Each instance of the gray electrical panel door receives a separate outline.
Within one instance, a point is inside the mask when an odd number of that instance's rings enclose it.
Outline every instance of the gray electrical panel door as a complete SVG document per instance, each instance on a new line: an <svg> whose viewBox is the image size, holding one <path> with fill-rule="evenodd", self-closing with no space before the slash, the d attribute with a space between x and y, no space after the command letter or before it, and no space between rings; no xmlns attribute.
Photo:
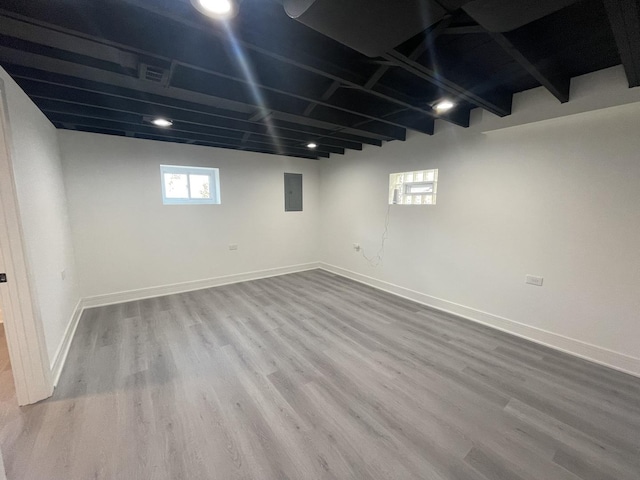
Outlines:
<svg viewBox="0 0 640 480"><path fill-rule="evenodd" d="M303 211L302 174L285 173L284 176L285 204L285 212L294 211Z"/></svg>

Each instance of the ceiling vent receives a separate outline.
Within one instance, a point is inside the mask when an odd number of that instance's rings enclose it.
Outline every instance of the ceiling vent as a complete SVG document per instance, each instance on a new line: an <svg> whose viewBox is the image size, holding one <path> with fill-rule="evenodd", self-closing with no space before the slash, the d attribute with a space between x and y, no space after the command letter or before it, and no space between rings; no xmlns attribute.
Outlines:
<svg viewBox="0 0 640 480"><path fill-rule="evenodd" d="M292 18L323 34L368 56L373 57L382 55L431 26L443 18L446 12L437 2L420 0L282 0L286 13Z"/></svg>
<svg viewBox="0 0 640 480"><path fill-rule="evenodd" d="M159 67L146 64L140 64L140 78L144 80L165 85L168 79L168 70Z"/></svg>

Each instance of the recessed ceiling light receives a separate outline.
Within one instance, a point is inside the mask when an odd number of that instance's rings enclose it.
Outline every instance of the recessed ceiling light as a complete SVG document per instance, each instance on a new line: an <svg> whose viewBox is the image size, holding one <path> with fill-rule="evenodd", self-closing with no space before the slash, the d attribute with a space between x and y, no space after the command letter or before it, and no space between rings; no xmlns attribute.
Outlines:
<svg viewBox="0 0 640 480"><path fill-rule="evenodd" d="M161 127L169 127L173 125L173 123L171 120L164 118L159 117L151 120L151 123L156 126Z"/></svg>
<svg viewBox="0 0 640 480"><path fill-rule="evenodd" d="M223 18L228 18L232 16L236 13L236 4L234 0L191 0L191 3L203 14L212 18L222 19Z"/></svg>
<svg viewBox="0 0 640 480"><path fill-rule="evenodd" d="M317 148L317 144L312 142L308 143L307 146L308 148L313 149Z"/></svg>
<svg viewBox="0 0 640 480"><path fill-rule="evenodd" d="M437 113L442 113L447 111L453 108L455 105L454 103L448 100L443 100L434 105L434 109L435 109Z"/></svg>

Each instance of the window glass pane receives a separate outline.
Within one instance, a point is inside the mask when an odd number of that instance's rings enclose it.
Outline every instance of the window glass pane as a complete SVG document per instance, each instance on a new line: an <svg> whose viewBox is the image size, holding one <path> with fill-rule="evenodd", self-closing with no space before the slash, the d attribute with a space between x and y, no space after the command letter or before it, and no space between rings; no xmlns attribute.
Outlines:
<svg viewBox="0 0 640 480"><path fill-rule="evenodd" d="M419 184L411 184L407 185L407 194L422 194L433 193L433 184L427 183L421 183Z"/></svg>
<svg viewBox="0 0 640 480"><path fill-rule="evenodd" d="M410 172L394 173L390 174L389 189L389 204L406 205L436 205L436 198L438 175L438 169Z"/></svg>
<svg viewBox="0 0 640 480"><path fill-rule="evenodd" d="M164 173L165 190L165 194L167 198L189 198L188 189L188 183L187 174Z"/></svg>
<svg viewBox="0 0 640 480"><path fill-rule="evenodd" d="M211 198L210 183L210 175L205 175L189 174L190 192L190 198Z"/></svg>

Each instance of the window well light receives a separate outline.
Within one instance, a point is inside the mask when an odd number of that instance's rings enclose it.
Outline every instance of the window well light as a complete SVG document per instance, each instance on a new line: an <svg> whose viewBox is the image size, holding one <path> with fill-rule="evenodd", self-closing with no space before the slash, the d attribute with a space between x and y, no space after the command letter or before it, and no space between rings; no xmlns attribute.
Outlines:
<svg viewBox="0 0 640 480"><path fill-rule="evenodd" d="M232 16L236 13L236 4L234 0L191 0L191 2L197 10L198 10L203 14L212 18L228 18Z"/></svg>
<svg viewBox="0 0 640 480"><path fill-rule="evenodd" d="M313 142L311 142L307 144L307 146L309 149L313 149L317 148L317 144Z"/></svg>
<svg viewBox="0 0 640 480"><path fill-rule="evenodd" d="M448 100L444 100L439 102L434 105L434 108L437 113L443 113L452 109L455 105L454 103Z"/></svg>
<svg viewBox="0 0 640 480"><path fill-rule="evenodd" d="M151 123L156 126L165 128L173 125L173 123L171 120L164 118L159 117L151 120Z"/></svg>

